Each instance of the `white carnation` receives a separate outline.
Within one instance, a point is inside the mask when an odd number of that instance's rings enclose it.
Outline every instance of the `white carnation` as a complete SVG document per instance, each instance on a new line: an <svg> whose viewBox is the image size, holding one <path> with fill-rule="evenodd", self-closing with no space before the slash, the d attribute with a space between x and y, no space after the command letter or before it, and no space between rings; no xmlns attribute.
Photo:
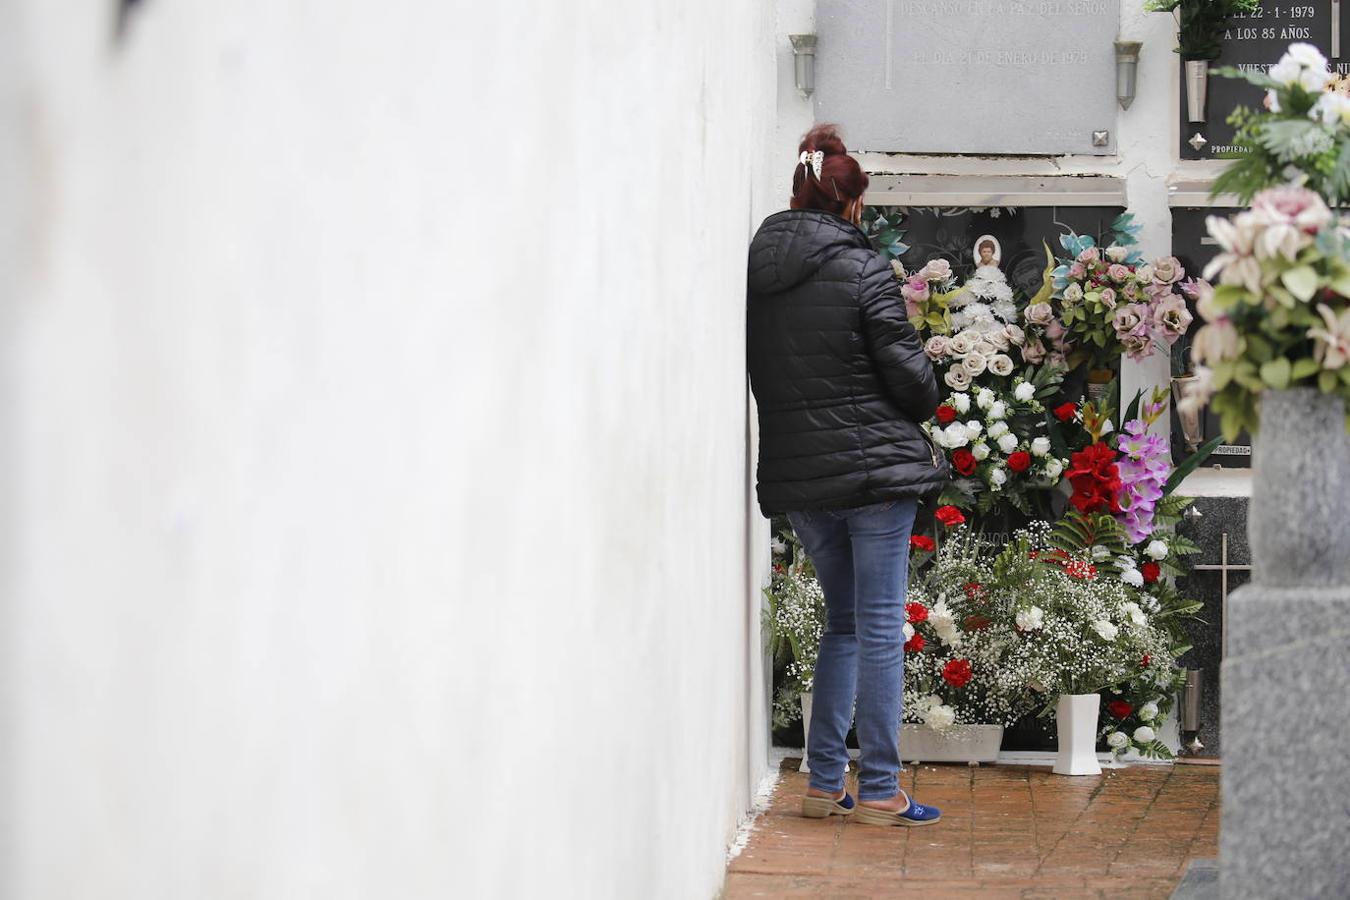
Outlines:
<svg viewBox="0 0 1350 900"><path fill-rule="evenodd" d="M982 441L973 445L971 452L977 460L982 461L989 457L991 451L987 445Z"/></svg>
<svg viewBox="0 0 1350 900"><path fill-rule="evenodd" d="M1015 617L1016 626L1023 631L1030 631L1039 630L1043 625L1044 615L1043 610L1035 606L1033 606L1028 609L1018 611Z"/></svg>
<svg viewBox="0 0 1350 900"><path fill-rule="evenodd" d="M1169 551L1167 546L1163 541L1154 539L1150 542L1145 549L1145 554L1154 560L1161 560L1167 557Z"/></svg>
<svg viewBox="0 0 1350 900"><path fill-rule="evenodd" d="M1118 635L1118 629L1116 625L1106 620L1097 620L1092 626L1096 633L1105 641L1114 641Z"/></svg>
<svg viewBox="0 0 1350 900"><path fill-rule="evenodd" d="M939 730L949 728L955 723L956 715L953 707L945 704L938 704L928 708L924 717L925 724Z"/></svg>
<svg viewBox="0 0 1350 900"><path fill-rule="evenodd" d="M1133 738L1136 743L1145 744L1153 741L1156 736L1154 729L1148 726L1141 726L1133 732Z"/></svg>
<svg viewBox="0 0 1350 900"><path fill-rule="evenodd" d="M1042 436L1036 438L1031 442L1030 451L1034 456L1043 456L1047 454L1051 447L1050 440L1046 437Z"/></svg>
<svg viewBox="0 0 1350 900"><path fill-rule="evenodd" d="M1035 386L1029 382L1022 382L1016 386L1013 393L1016 400L1020 402L1028 402L1035 398L1036 390Z"/></svg>
<svg viewBox="0 0 1350 900"><path fill-rule="evenodd" d="M1147 618L1143 611L1137 603L1131 602L1126 602L1122 608L1126 616L1135 627L1142 627L1147 624Z"/></svg>
<svg viewBox="0 0 1350 900"><path fill-rule="evenodd" d="M1122 571L1120 578L1122 582L1133 587L1140 588L1144 587L1144 580L1141 572L1135 568L1127 568Z"/></svg>
<svg viewBox="0 0 1350 900"><path fill-rule="evenodd" d="M963 392L957 392L952 394L949 400L960 413L964 414L969 411L971 402L969 395Z"/></svg>
<svg viewBox="0 0 1350 900"><path fill-rule="evenodd" d="M1138 711L1139 718L1143 721L1152 721L1158 715L1159 709L1157 703L1150 701L1144 704Z"/></svg>
<svg viewBox="0 0 1350 900"><path fill-rule="evenodd" d="M1119 731L1115 731L1107 736L1107 742L1110 747L1117 750L1125 748L1129 743L1129 737L1124 733Z"/></svg>
<svg viewBox="0 0 1350 900"><path fill-rule="evenodd" d="M905 622L902 627L902 633L906 642L913 638L915 632L911 623Z"/></svg>
<svg viewBox="0 0 1350 900"><path fill-rule="evenodd" d="M1009 454L1017 449L1019 442L1017 436L1011 433L1005 433L997 439L997 444L1002 453Z"/></svg>
<svg viewBox="0 0 1350 900"><path fill-rule="evenodd" d="M987 410L993 405L996 400L995 394L990 390L986 388L981 388L976 395L975 401L977 406L983 410Z"/></svg>

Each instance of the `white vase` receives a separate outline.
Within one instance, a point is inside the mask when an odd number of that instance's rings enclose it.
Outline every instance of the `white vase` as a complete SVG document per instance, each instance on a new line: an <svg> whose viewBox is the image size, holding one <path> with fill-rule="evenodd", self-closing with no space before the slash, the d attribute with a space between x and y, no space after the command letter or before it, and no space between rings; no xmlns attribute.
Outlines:
<svg viewBox="0 0 1350 900"><path fill-rule="evenodd" d="M1054 773L1064 775L1099 775L1101 771L1095 750L1100 702L1100 694L1065 695L1059 697L1056 707L1058 750L1053 768Z"/></svg>
<svg viewBox="0 0 1350 900"><path fill-rule="evenodd" d="M1209 66L1208 61L1200 60L1186 60L1185 65L1185 82L1187 101L1188 119L1189 123L1202 123L1206 121L1206 107Z"/></svg>
<svg viewBox="0 0 1350 900"><path fill-rule="evenodd" d="M812 692L808 691L800 695L802 714L804 743L801 763L799 767L799 772L810 773L807 757L807 748L809 744L809 731L812 708Z"/></svg>
<svg viewBox="0 0 1350 900"><path fill-rule="evenodd" d="M927 725L906 722L901 728L900 737L901 758L913 762L958 762L973 763L996 762L1001 744L1004 728L1000 725L956 725L940 730Z"/></svg>

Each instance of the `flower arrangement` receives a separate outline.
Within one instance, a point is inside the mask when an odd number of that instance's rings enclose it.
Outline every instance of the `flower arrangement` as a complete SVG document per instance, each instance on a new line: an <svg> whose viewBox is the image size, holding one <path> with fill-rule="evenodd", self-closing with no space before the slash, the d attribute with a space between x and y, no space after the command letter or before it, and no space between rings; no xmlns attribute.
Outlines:
<svg viewBox="0 0 1350 900"><path fill-rule="evenodd" d="M1315 192L1305 187L1283 186L1258 192L1250 208L1230 220L1211 216L1206 225L1223 252L1212 261L1205 274L1219 274L1219 285L1202 291L1196 307L1206 324L1195 334L1192 350L1196 376L1183 402L1193 409L1207 402L1220 417L1224 434L1231 440L1241 430L1258 431L1258 402L1265 390L1307 386L1344 399L1350 411L1350 248L1350 233Z"/></svg>
<svg viewBox="0 0 1350 900"><path fill-rule="evenodd" d="M1223 39L1232 17L1254 11L1259 5L1259 0L1146 0L1144 7L1145 11L1174 13L1178 22L1178 46L1175 51L1186 61L1211 61L1220 57Z"/></svg>
<svg viewBox="0 0 1350 900"><path fill-rule="evenodd" d="M954 477L943 493L942 501L987 513L1006 504L1028 514L1050 515L1048 494L1062 479L1065 463L1052 452L1042 400L1056 392L1059 382L1053 369L1035 370L1032 382L1015 376L1008 391L982 387L971 393L955 391L938 406L934 422L925 424L933 443L944 450Z"/></svg>
<svg viewBox="0 0 1350 900"><path fill-rule="evenodd" d="M948 309L952 298L960 292L950 264L946 259L933 259L912 275L908 275L898 259L890 261L897 278L903 282L901 290L911 324L920 332L926 329L939 334L949 334L952 326L952 319Z"/></svg>
<svg viewBox="0 0 1350 900"><path fill-rule="evenodd" d="M776 664L783 668L783 675L774 699L774 726L783 727L800 717L799 695L812 689L814 670L825 622L825 597L809 559L791 532L775 543L775 561L770 586L763 591L768 603L763 612L763 624L769 638L770 653Z"/></svg>
<svg viewBox="0 0 1350 900"><path fill-rule="evenodd" d="M1241 78L1267 91L1263 110L1238 107L1229 120L1236 128L1231 164L1216 178L1211 194L1234 194L1246 205L1263 189L1292 182L1318 193L1330 206L1340 206L1350 199L1350 81L1330 74L1327 61L1315 46L1296 42L1269 72L1224 68L1217 72L1224 77Z"/></svg>
<svg viewBox="0 0 1350 900"><path fill-rule="evenodd" d="M1027 308L1027 322L1037 324L1032 337L1043 346L1049 342L1052 358L1065 357L1070 370L1086 362L1092 368L1104 368L1123 353L1138 361L1148 357L1158 348L1170 347L1185 333L1192 320L1185 299L1196 296L1200 288L1195 281L1184 281L1185 271L1173 256L1146 263L1133 246L1137 241L1132 217L1126 214L1112 225L1115 241L1102 250L1091 236L1064 235L1060 244L1072 255L1052 271L1054 304L1043 301Z"/></svg>

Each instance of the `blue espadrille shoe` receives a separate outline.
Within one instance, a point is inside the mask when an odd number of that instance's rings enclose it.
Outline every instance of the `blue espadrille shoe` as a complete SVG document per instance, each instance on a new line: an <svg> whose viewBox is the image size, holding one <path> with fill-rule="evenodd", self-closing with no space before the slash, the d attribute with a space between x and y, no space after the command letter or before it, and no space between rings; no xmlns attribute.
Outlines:
<svg viewBox="0 0 1350 900"><path fill-rule="evenodd" d="M867 824L905 826L911 827L935 824L941 819L941 812L937 808L916 803L906 795L909 804L902 810L895 812L864 806L858 806L855 816L857 821Z"/></svg>
<svg viewBox="0 0 1350 900"><path fill-rule="evenodd" d="M839 800L829 797L804 796L802 803L802 816L809 818L825 818L831 815L839 815L848 816L854 813L856 805L853 797L846 792Z"/></svg>

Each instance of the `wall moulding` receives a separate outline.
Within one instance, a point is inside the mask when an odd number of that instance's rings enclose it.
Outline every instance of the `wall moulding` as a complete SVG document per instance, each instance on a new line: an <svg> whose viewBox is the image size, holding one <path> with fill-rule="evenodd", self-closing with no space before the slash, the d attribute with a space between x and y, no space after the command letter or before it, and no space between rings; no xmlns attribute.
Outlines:
<svg viewBox="0 0 1350 900"><path fill-rule="evenodd" d="M899 206L987 207L1066 206L1103 207L1128 207L1125 179L1112 176L1053 175L1049 176L947 175L873 175L867 194L868 204Z"/></svg>

